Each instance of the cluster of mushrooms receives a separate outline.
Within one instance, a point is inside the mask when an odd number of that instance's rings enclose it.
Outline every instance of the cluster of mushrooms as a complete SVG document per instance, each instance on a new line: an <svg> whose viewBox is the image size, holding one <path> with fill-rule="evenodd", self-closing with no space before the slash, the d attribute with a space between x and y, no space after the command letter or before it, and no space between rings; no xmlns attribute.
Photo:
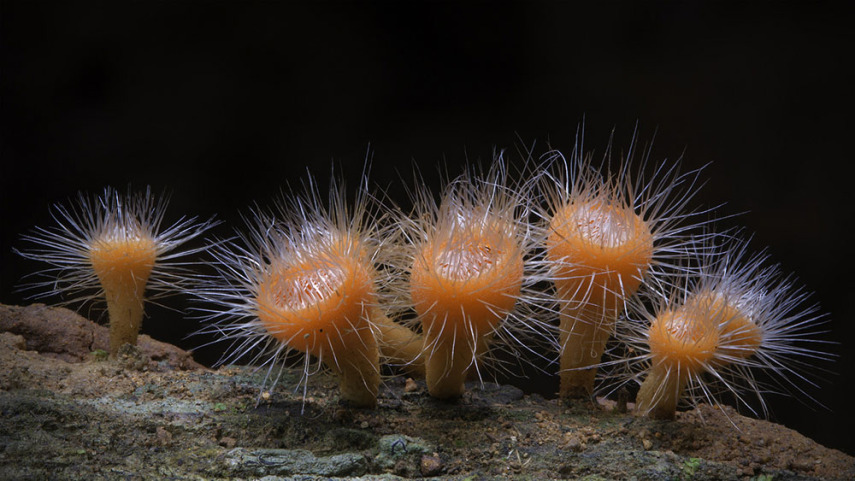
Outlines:
<svg viewBox="0 0 855 481"><path fill-rule="evenodd" d="M55 225L23 236L29 247L18 251L25 257L50 264L35 287L44 295L60 292L78 300L106 299L113 356L124 343L135 344L144 314L144 300L179 291L195 295L204 318L202 330L232 344L223 363L251 355L253 362L273 368L301 358L306 376L324 366L340 379L340 398L355 407L375 407L383 363L424 378L431 396L448 400L462 396L467 378L480 378L498 350L510 351L516 359L539 358L557 365L561 398L581 398L628 383L639 383L636 412L661 419L673 418L679 402L713 401L722 391L741 399L751 392L759 397L768 390L755 374L769 372L779 386L794 386L792 379L805 379L810 360L830 358L816 347L817 326L826 321L814 305L805 307L807 293L732 231L715 233L711 210L692 209L691 200L700 186L699 171L681 173L679 162L651 163L647 151L640 162L633 162L634 144L616 167L609 148L600 163L582 151L580 141L568 157L554 150L512 174L500 153L485 170L471 167L448 183L438 198L417 180L406 210L373 193L364 178L351 201L334 181L325 199L310 178L301 191L281 197L271 209L252 208L234 237L190 249L184 246L219 223L186 218L162 229L166 200L147 191L121 193L109 187L99 196L82 195L69 207L54 207ZM203 263L215 266L216 275L197 275L193 269Z"/></svg>

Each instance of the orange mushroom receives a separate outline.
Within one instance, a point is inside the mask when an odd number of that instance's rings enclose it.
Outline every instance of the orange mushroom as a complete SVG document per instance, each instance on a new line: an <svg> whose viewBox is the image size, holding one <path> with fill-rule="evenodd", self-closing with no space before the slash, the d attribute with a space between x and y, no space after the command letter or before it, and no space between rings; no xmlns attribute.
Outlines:
<svg viewBox="0 0 855 481"><path fill-rule="evenodd" d="M102 196L93 199L80 193L77 203L70 208L56 206L53 215L56 225L48 228L36 228L34 232L22 238L34 247L17 252L27 258L48 263L53 267L36 273L49 278L30 287L44 290L38 297L54 294L67 294L70 302L102 298L106 300L110 327L110 354L114 356L123 344L136 344L144 315L144 302L148 299L164 296L186 288L194 275L173 260L199 252L205 248L176 250L179 246L197 237L216 223L212 221L203 222L183 218L166 229L160 228L168 200L166 196L155 198L148 187L144 193L120 194L112 188L106 188Z"/></svg>

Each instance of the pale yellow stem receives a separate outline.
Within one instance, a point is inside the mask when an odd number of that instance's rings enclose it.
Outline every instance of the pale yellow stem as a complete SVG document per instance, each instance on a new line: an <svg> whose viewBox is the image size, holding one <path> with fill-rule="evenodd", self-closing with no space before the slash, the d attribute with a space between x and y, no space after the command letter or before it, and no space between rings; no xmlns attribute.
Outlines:
<svg viewBox="0 0 855 481"><path fill-rule="evenodd" d="M583 398L592 396L598 365L604 352L606 344L614 330L615 322L619 313L616 308L592 303L571 303L563 305L560 313L560 326L559 339L561 348L560 361L560 398Z"/></svg>
<svg viewBox="0 0 855 481"><path fill-rule="evenodd" d="M425 361L426 381L430 395L440 399L452 399L462 396L465 390L465 382L469 368L472 366L475 354L474 349L466 337L458 335L456 339L447 334L436 338L429 329L425 339L426 360Z"/></svg>
<svg viewBox="0 0 855 481"><path fill-rule="evenodd" d="M110 287L104 285L109 317L109 325L110 345L109 352L111 356L115 356L120 348L125 344L136 345L144 313L144 283L135 284L131 283L121 283Z"/></svg>
<svg viewBox="0 0 855 481"><path fill-rule="evenodd" d="M642 383L636 399L636 412L654 419L670 420L675 418L676 408L687 383L687 378L684 374L673 372L662 366L652 368L647 377Z"/></svg>
<svg viewBox="0 0 855 481"><path fill-rule="evenodd" d="M363 329L352 330L342 334L342 342L334 347L335 354L323 355L323 361L339 378L341 399L356 407L365 408L376 408L380 380L379 363L379 348L374 335L368 327Z"/></svg>
<svg viewBox="0 0 855 481"><path fill-rule="evenodd" d="M425 366L423 352L424 341L423 336L406 327L394 322L378 309L374 308L371 314L373 324L377 327L379 334L379 344L382 357L387 361L393 364L399 365L412 375L420 377L425 377Z"/></svg>

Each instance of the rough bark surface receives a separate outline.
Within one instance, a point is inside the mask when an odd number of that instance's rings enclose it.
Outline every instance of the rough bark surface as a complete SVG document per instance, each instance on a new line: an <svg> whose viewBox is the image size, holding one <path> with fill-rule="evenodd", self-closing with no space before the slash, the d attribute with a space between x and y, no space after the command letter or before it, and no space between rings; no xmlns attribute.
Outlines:
<svg viewBox="0 0 855 481"><path fill-rule="evenodd" d="M210 371L193 362L189 354L141 335L138 349L126 346L113 361L96 350L107 348L106 329L63 309L35 305L27 307L0 306L0 479L322 479L332 477L351 479L392 479L426 477L449 479L650 479L706 480L719 479L855 479L855 458L824 447L783 426L743 417L731 410L704 406L678 415L676 421L653 421L618 412L609 402L569 404L524 393L513 386L467 384L466 395L450 404L429 398L424 383L399 377L386 377L376 410L351 409L339 403L335 380L323 374L311 377L305 396L295 389L302 373L286 369L275 392L258 397L264 373L243 366Z"/></svg>

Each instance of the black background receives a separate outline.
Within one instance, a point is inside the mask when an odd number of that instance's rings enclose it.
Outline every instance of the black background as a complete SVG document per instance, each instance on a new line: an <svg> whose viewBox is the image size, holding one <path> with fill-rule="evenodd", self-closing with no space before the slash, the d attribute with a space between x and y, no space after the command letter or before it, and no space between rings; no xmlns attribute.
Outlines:
<svg viewBox="0 0 855 481"><path fill-rule="evenodd" d="M2 129L0 137L0 303L26 303L16 288L21 276L39 267L12 254L20 233L49 222L49 206L82 191L97 192L105 186L148 185L174 192L166 222L183 215L217 216L228 222L216 232L227 236L251 203L268 204L286 183L297 184L310 172L326 180L334 163L352 184L359 177L369 146L373 156L372 179L400 203L406 199L399 178L418 164L431 187L438 188L437 164L456 174L466 159L489 159L494 147L514 150L521 139L570 150L577 124L585 118L588 146L600 152L616 127L616 146L625 148L638 121L642 140L656 135L653 159L683 157L687 169L713 162L703 173L709 184L698 194L696 206L724 205L718 215L748 212L720 224L722 228L741 225L755 235L754 248L769 247L773 259L798 276L830 316L827 338L840 342L834 375L810 393L829 409L779 396L770 400L774 418L827 445L855 453L854 421L849 394L853 379L853 289L851 171L853 17L850 12L821 5L781 4L612 3L580 9L563 4L437 3L414 5L341 3L145 2L53 4L3 1L0 19ZM190 349L201 341L183 337L198 327L196 321L153 307L143 332ZM554 377L534 380L540 390L556 390ZM218 347L196 352L207 363L219 357ZM169 304L181 309L186 301L178 297Z"/></svg>

